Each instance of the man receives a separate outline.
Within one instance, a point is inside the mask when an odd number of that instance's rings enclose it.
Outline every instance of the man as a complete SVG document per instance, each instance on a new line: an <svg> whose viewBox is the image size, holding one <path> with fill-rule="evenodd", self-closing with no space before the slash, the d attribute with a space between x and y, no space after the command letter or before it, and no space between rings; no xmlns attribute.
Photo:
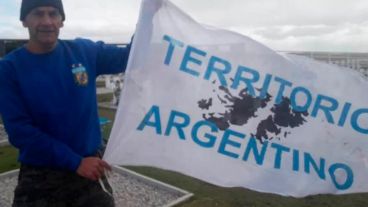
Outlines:
<svg viewBox="0 0 368 207"><path fill-rule="evenodd" d="M113 198L101 189L98 180L103 179L105 170L111 170L110 166L97 156L101 145L101 138L97 110L95 78L99 75L123 72L126 66L129 52L129 48L119 48L105 45L101 42L96 43L83 39L78 39L71 41L58 41L59 29L63 27L65 15L61 0L22 0L20 19L29 32L29 40L27 44L4 57L0 62L0 110L10 143L19 149L19 159L21 166L18 181L18 185L15 190L13 206L114 206Z"/></svg>

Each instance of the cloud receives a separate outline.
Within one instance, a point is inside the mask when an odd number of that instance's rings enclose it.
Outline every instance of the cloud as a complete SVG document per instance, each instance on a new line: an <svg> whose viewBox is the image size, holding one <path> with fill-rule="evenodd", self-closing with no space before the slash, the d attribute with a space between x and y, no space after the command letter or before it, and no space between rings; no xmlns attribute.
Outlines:
<svg viewBox="0 0 368 207"><path fill-rule="evenodd" d="M268 46L275 50L292 51L329 51L352 52L367 52L368 40L367 42L368 30L368 21L367 23L357 24L346 23L346 24L330 26L328 25L307 25L301 26L291 25L267 27L245 27L229 28L232 30L239 31Z"/></svg>
<svg viewBox="0 0 368 207"><path fill-rule="evenodd" d="M134 0L128 0L122 1L118 0L104 1L98 0L94 1L86 0L63 0L64 8L66 15L66 20L61 31L61 38L70 39L78 37L84 37L96 40L102 40L108 42L125 42L129 41L135 29L135 25L137 21L140 1ZM1 0L0 7L0 38L11 39L28 38L27 30L23 28L19 20L20 0L15 1L11 0ZM10 13L3 13L3 11L13 11Z"/></svg>
<svg viewBox="0 0 368 207"><path fill-rule="evenodd" d="M301 26L295 25L284 25L282 26L275 26L265 27L253 28L252 31L255 34L261 36L265 38L274 40L278 40L286 38L290 36L296 37L317 36L319 36L329 34L335 32L338 28L337 26L323 25L305 25Z"/></svg>
<svg viewBox="0 0 368 207"><path fill-rule="evenodd" d="M362 52L368 52L368 33L367 29L368 23L368 1L364 0L281 0L201 0L173 0L171 1L199 22L217 27L231 30L241 33L259 41L276 50L289 50L338 51L345 52L349 51ZM86 0L63 0L66 13L65 27L61 30L61 38L72 39L76 37L83 37L110 42L128 42L134 32L138 17L140 1L136 0L112 0L106 1L98 0L94 1ZM0 0L0 38L27 38L28 34L19 21L20 0Z"/></svg>
<svg viewBox="0 0 368 207"><path fill-rule="evenodd" d="M135 25L138 19L138 10L140 5L139 1L128 0L122 1L118 0L110 1L105 1L97 0L92 2L87 0L63 0L67 18L65 22L65 28L63 29L61 37L69 39L77 37L83 37L90 38L94 40L102 40L108 42L120 43L123 42L128 42L133 34L135 29Z"/></svg>
<svg viewBox="0 0 368 207"><path fill-rule="evenodd" d="M190 13L200 21L207 20L207 23L212 22L217 25L230 26L263 26L286 25L309 25L322 24L331 25L349 22L362 22L367 20L367 16L368 2L364 0L353 0L349 1L341 0L276 0L272 1L266 0L234 0L230 1L226 0L211 1L210 5L206 0L199 4L194 0L177 0L175 2L183 9Z"/></svg>
<svg viewBox="0 0 368 207"><path fill-rule="evenodd" d="M301 51L305 50L320 51L362 52L368 52L368 30L366 29L368 25L368 1L364 0L353 0L349 1L341 0L280 0L274 1L264 0L220 1L213 1L209 4L201 3L193 7L195 0L179 0L174 1L198 21L238 32L248 36L276 50L288 50Z"/></svg>

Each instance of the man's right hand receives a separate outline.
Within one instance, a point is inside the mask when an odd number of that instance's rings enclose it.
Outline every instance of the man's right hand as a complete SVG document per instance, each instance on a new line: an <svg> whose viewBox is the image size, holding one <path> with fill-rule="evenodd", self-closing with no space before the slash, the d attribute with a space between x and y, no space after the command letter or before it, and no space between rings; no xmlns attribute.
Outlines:
<svg viewBox="0 0 368 207"><path fill-rule="evenodd" d="M100 179L104 174L105 170L111 170L111 166L106 162L97 157L85 157L87 158L83 158L77 170L77 174L88 179L96 181Z"/></svg>

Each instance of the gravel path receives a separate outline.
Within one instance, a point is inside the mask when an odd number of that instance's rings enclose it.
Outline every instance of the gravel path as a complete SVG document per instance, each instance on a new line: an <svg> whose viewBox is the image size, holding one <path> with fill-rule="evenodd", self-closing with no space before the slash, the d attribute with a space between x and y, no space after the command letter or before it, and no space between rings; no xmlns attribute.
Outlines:
<svg viewBox="0 0 368 207"><path fill-rule="evenodd" d="M6 132L5 131L4 126L0 124L0 143L2 141L6 141L8 139L7 136Z"/></svg>
<svg viewBox="0 0 368 207"><path fill-rule="evenodd" d="M115 109L116 111L117 107L117 106L110 102L99 102L98 105L99 107L111 109Z"/></svg>
<svg viewBox="0 0 368 207"><path fill-rule="evenodd" d="M113 172L109 180L114 190L114 196L117 207L157 207L166 205L185 195L180 192L176 191L168 190L148 182L145 182L132 175L126 174L128 175ZM16 185L17 179L17 174L6 179L0 179L0 207L10 207L13 197L13 192Z"/></svg>
<svg viewBox="0 0 368 207"><path fill-rule="evenodd" d="M169 190L166 188L161 187L159 185L144 181L136 176L130 174L113 172L110 176L109 180L114 190L114 196L116 204L116 207L156 207L163 206L170 203L185 195L178 191ZM14 189L17 183L17 174L12 174L14 175L4 179L0 177L0 207L10 207L12 202ZM7 135L2 125L0 125L0 142L7 140Z"/></svg>
<svg viewBox="0 0 368 207"><path fill-rule="evenodd" d="M17 173L16 176L12 177L8 179L0 179L0 206L3 207L10 207L12 202L13 196L13 192L17 183Z"/></svg>
<svg viewBox="0 0 368 207"><path fill-rule="evenodd" d="M114 190L114 197L116 201L116 206L137 207L156 207L163 206L179 198L184 195L183 193L172 191L163 188L156 185L151 184L138 179L132 176L123 176L117 173L113 173L112 177L109 180Z"/></svg>

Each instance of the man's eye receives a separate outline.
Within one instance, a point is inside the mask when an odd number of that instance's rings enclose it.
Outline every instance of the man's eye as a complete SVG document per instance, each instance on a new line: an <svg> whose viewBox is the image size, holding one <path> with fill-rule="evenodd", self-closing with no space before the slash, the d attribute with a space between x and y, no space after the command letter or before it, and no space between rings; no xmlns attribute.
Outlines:
<svg viewBox="0 0 368 207"><path fill-rule="evenodd" d="M43 13L41 12L36 12L35 11L34 16L38 17L42 17L43 15Z"/></svg>
<svg viewBox="0 0 368 207"><path fill-rule="evenodd" d="M60 15L59 12L51 12L49 15L50 17L55 18L59 16Z"/></svg>

